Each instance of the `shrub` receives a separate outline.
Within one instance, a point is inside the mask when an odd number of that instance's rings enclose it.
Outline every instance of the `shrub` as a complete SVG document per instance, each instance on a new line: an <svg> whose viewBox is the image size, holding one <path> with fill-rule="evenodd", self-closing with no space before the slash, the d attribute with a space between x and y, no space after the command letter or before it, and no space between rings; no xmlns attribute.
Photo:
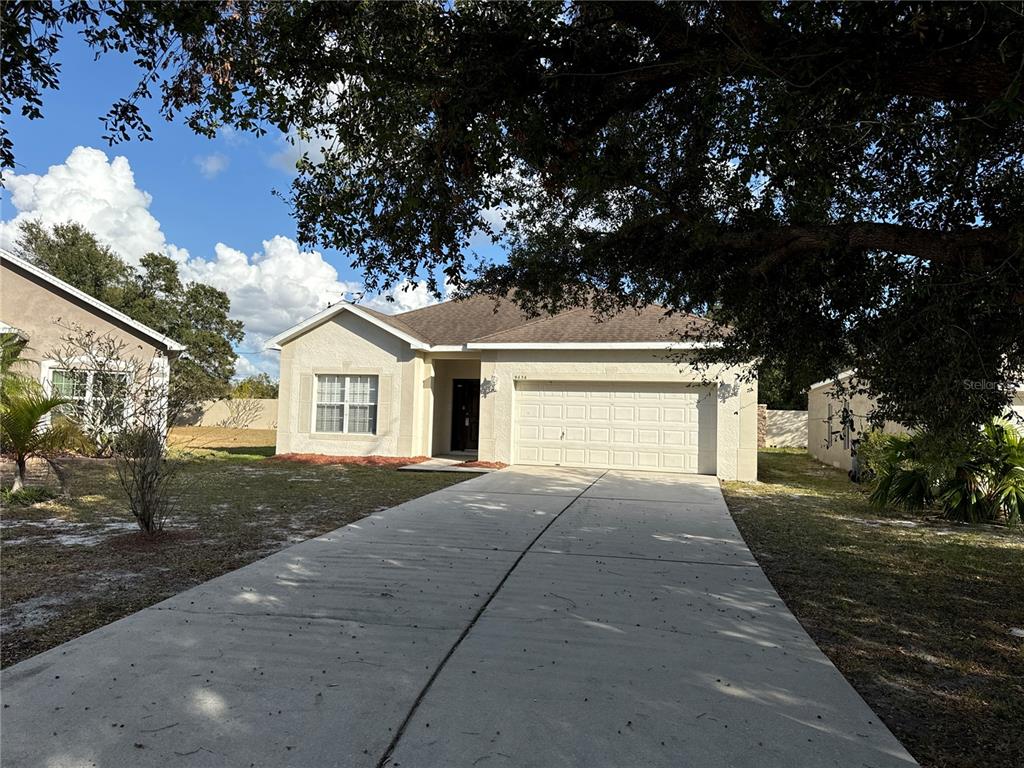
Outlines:
<svg viewBox="0 0 1024 768"><path fill-rule="evenodd" d="M179 463L167 459L162 429L144 424L126 426L115 438L113 454L119 481L128 498L130 509L142 531L149 535L162 530L164 523L176 500L173 491L176 480Z"/></svg>
<svg viewBox="0 0 1024 768"><path fill-rule="evenodd" d="M923 431L909 435L888 435L871 432L858 448L858 455L876 477L869 501L877 507L894 506L910 510L924 509L938 502L947 518L968 523L1004 521L1011 525L1020 525L1024 511L1024 438L1008 421L996 420L986 425L978 434L957 445L944 442Z"/></svg>

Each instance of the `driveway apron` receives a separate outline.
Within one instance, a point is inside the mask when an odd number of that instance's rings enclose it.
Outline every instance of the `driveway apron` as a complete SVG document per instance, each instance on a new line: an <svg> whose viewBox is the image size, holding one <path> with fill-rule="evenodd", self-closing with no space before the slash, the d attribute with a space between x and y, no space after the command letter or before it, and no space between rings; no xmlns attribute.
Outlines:
<svg viewBox="0 0 1024 768"><path fill-rule="evenodd" d="M730 519L715 478L585 470L513 468L474 479L401 505L273 555L9 668L2 673L2 765L80 768L84 766L577 766L914 766L912 759L808 637L764 577Z"/></svg>

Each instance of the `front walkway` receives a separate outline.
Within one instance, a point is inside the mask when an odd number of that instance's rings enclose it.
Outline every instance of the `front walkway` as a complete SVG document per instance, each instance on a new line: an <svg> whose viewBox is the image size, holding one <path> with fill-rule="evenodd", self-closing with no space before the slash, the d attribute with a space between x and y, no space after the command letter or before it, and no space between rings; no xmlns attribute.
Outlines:
<svg viewBox="0 0 1024 768"><path fill-rule="evenodd" d="M6 670L3 676L3 766L408 766L807 766L914 766L913 761L801 629L768 583L736 531L713 478L573 470L510 469L480 477L391 509L243 568Z"/></svg>

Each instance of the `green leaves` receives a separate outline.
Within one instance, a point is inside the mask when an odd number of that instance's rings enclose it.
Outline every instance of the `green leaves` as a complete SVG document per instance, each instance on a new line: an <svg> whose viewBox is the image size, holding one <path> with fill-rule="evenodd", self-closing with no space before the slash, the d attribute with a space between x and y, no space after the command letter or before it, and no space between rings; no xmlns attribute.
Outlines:
<svg viewBox="0 0 1024 768"><path fill-rule="evenodd" d="M141 322L185 345L187 353L172 361L170 410L173 414L200 401L225 396L234 370L236 356L232 345L243 339L243 323L229 318L230 300L224 292L202 283L182 283L174 260L163 254L151 253L141 257L139 270L130 266L108 248L99 244L94 235L79 224L71 223L47 228L36 222L27 222L21 229L18 247L24 257L51 273Z"/></svg>
<svg viewBox="0 0 1024 768"><path fill-rule="evenodd" d="M1006 384L1024 365L1024 224L1024 35L1018 3L806 3L224 3L113 3L82 19L86 38L99 50L136 56L144 81L107 115L112 141L147 133L137 99L152 91L166 117L178 117L206 136L225 126L258 133L269 127L316 140L289 192L301 240L344 251L373 291L412 277L447 278L485 292L512 293L530 310L593 302L603 311L658 301L670 310L713 315L732 331L707 362L762 362L767 369L793 372L792 390L854 365L863 373L886 418L955 435L985 423L1008 402ZM31 105L58 77L46 64L66 14L9 3L5 14L35 14L44 36L33 44L23 20L11 24L12 98ZM507 225L492 237L508 249L507 264L477 264L471 246L489 234L489 215L501 205ZM215 378L216 356L196 364Z"/></svg>
<svg viewBox="0 0 1024 768"><path fill-rule="evenodd" d="M1010 525L1020 525L1024 509L1024 438L1012 424L1003 420L995 420L986 424L978 434L958 443L948 443L932 434L888 435L876 432L867 436L857 454L875 475L870 501L877 507L895 506L917 511L938 502L949 519L971 523L1003 521Z"/></svg>

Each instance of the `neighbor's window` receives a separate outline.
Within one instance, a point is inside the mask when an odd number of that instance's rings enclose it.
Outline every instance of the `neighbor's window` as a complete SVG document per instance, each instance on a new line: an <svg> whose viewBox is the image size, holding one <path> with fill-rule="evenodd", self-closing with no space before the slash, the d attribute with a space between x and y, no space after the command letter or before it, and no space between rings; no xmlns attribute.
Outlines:
<svg viewBox="0 0 1024 768"><path fill-rule="evenodd" d="M80 417L86 415L88 400L88 372L83 371L53 370L52 375L52 394L71 401L60 409L70 416Z"/></svg>
<svg viewBox="0 0 1024 768"><path fill-rule="evenodd" d="M335 375L316 375L316 405L315 432L338 432L368 434L376 434L378 380L376 376L365 376Z"/></svg>
<svg viewBox="0 0 1024 768"><path fill-rule="evenodd" d="M80 419L87 418L91 421L116 423L122 418L127 402L128 374L121 372L55 369L52 373L51 382L51 393L71 401L60 409L69 416Z"/></svg>

